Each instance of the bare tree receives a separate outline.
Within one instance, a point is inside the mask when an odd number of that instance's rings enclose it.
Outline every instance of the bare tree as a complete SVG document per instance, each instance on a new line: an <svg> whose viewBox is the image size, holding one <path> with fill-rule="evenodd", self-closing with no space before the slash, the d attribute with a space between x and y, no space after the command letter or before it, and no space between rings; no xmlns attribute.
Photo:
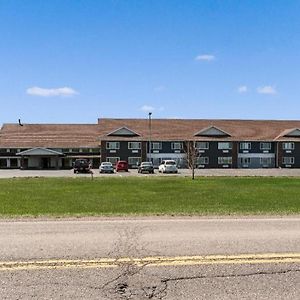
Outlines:
<svg viewBox="0 0 300 300"><path fill-rule="evenodd" d="M186 157L188 166L192 171L192 178L194 181L195 177L195 169L197 165L197 161L200 155L200 154L197 148L196 147L196 142L194 141L186 141L184 146L184 150L186 154Z"/></svg>

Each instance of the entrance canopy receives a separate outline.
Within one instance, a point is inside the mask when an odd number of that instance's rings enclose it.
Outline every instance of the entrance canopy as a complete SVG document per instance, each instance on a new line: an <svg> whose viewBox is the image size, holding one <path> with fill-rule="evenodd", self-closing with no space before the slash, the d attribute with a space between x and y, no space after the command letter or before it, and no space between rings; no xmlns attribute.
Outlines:
<svg viewBox="0 0 300 300"><path fill-rule="evenodd" d="M60 152L45 148L31 148L33 149L28 149L28 150L17 153L17 155L24 156L58 156L65 155L61 152Z"/></svg>

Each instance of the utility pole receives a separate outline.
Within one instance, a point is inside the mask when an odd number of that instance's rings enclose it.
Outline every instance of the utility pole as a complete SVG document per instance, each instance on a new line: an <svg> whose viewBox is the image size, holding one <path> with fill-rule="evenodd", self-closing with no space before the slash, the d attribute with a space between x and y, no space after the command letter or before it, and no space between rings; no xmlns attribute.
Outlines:
<svg viewBox="0 0 300 300"><path fill-rule="evenodd" d="M148 114L149 120L149 125L148 123L149 127L149 160L151 163L151 118L152 112L149 112Z"/></svg>

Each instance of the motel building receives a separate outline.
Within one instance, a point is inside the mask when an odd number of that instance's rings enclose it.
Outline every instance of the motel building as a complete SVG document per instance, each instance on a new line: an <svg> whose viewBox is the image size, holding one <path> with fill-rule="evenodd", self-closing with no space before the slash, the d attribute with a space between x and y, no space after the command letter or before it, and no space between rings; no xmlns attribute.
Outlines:
<svg viewBox="0 0 300 300"><path fill-rule="evenodd" d="M127 160L130 168L136 168L143 161L151 160L157 168L162 160L171 159L175 160L180 168L187 168L186 147L190 142L198 151L197 168L300 168L300 121L262 120L222 120L182 119L152 119L150 124L148 119L120 119L104 118L93 124L3 124L0 133L0 169L71 169L74 161L79 158L87 158L91 163L93 168L98 168L101 162L108 161L114 164L119 160Z"/></svg>

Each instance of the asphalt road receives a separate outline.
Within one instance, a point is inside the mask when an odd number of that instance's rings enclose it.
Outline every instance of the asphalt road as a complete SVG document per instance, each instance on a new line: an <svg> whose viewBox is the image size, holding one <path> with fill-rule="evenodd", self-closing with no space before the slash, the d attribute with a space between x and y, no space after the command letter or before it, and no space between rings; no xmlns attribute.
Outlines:
<svg viewBox="0 0 300 300"><path fill-rule="evenodd" d="M300 169L291 169L285 168L281 169L276 168L272 169L195 169L195 176L238 176L240 177L257 176L290 177L300 177ZM90 174L74 174L72 170L30 170L8 169L0 169L0 178L27 177L72 177L76 178L85 177L90 177ZM93 169L93 177L120 177L137 176L141 177L174 176L191 176L191 170L187 169L179 169L178 174L163 174L158 172L158 170L155 170L155 174L139 174L136 169L132 169L127 172L122 172L111 174L99 174L99 169Z"/></svg>
<svg viewBox="0 0 300 300"><path fill-rule="evenodd" d="M300 217L272 218L239 218L235 219L197 218L157 218L122 219L37 220L22 220L18 221L4 220L0 222L0 299L6 299L300 299Z"/></svg>

